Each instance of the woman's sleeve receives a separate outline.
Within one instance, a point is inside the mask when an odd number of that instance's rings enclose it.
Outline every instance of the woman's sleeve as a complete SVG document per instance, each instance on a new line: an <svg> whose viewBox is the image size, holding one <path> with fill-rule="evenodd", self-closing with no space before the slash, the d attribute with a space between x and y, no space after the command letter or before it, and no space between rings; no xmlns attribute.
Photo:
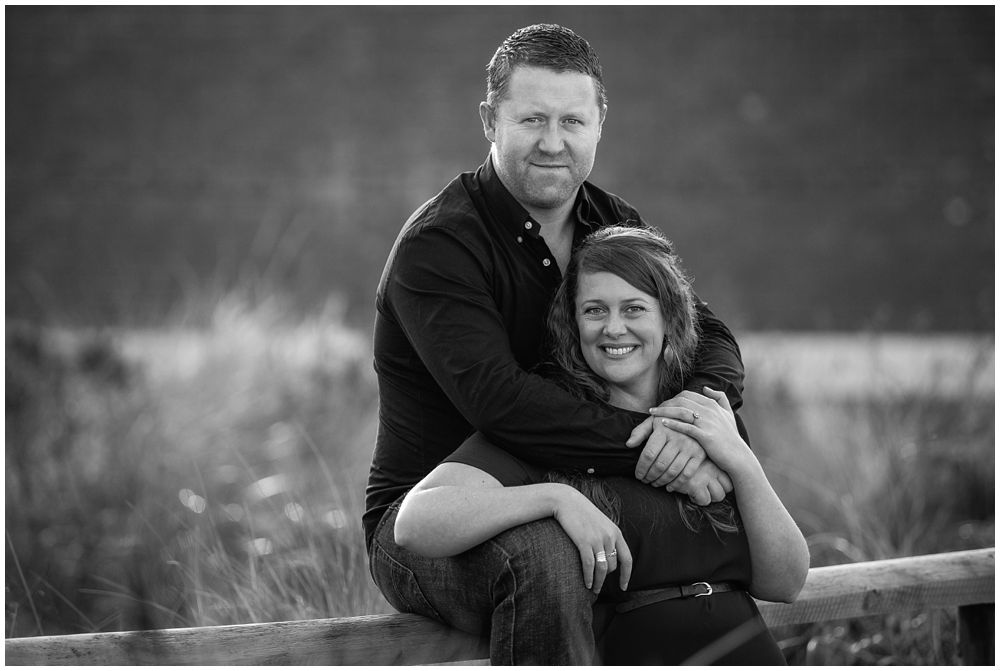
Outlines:
<svg viewBox="0 0 1000 671"><path fill-rule="evenodd" d="M519 459L490 442L481 432L476 432L441 463L460 463L478 468L494 477L506 487L518 486L536 483L541 481L542 470Z"/></svg>

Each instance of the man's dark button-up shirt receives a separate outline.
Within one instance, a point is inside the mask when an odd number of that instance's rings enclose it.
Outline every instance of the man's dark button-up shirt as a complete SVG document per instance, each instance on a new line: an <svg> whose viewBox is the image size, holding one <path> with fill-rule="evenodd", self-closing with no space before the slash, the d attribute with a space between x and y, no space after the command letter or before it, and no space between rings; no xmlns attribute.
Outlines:
<svg viewBox="0 0 1000 671"><path fill-rule="evenodd" d="M474 173L463 173L415 212L405 224L390 254L377 290L374 352L380 399L378 433L366 494L365 531L368 542L386 508L429 472L477 429L500 447L526 461L547 468L576 468L599 474L632 474L639 452L625 446L626 439L644 415L581 400L529 370L539 363L548 305L561 279L560 269L540 233L540 226L503 186L489 160ZM706 384L727 392L735 409L741 404L743 368L737 346L727 328L700 303L702 338L695 375L685 386L694 390ZM643 223L637 211L621 199L585 182L575 202L576 241L602 225Z"/></svg>

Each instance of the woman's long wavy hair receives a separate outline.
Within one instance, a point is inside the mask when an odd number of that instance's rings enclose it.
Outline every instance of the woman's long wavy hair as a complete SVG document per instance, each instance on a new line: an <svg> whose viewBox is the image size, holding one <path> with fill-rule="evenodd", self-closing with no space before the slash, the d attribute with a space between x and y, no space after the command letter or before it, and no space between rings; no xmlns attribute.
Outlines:
<svg viewBox="0 0 1000 671"><path fill-rule="evenodd" d="M694 359L699 339L699 330L693 290L669 241L654 228L611 226L599 230L586 237L572 256L563 279L554 297L547 321L549 372L559 384L573 393L589 400L608 403L611 392L606 381L593 372L584 358L580 345L576 301L581 275L602 272L614 274L641 291L656 298L665 323L665 341L661 353L658 399L670 398L681 391ZM734 508L727 502L701 507L678 495L678 505L685 524L696 532L706 521L717 531L735 531L737 526ZM598 480L584 484L579 476L567 474L550 474L550 479L567 482L581 489L617 522L620 504L608 488L601 487Z"/></svg>

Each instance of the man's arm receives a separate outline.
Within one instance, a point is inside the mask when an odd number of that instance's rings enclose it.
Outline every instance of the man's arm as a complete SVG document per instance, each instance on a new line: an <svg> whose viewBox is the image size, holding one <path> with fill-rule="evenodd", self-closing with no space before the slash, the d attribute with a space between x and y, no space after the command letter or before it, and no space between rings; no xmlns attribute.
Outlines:
<svg viewBox="0 0 1000 671"><path fill-rule="evenodd" d="M384 298L391 306L392 313L425 366L454 405L470 424L516 457L547 468L595 469L596 473L628 475L633 473L638 452L625 447L625 440L644 415L581 400L541 376L525 371L515 359L484 260L463 241L442 228L431 228L400 242L392 269L386 280Z"/></svg>
<svg viewBox="0 0 1000 671"><path fill-rule="evenodd" d="M742 395L744 387L745 371L739 347L733 335L723 322L716 317L705 302L695 297L701 333L692 374L685 379L685 389L701 393L705 386L725 393L734 412L738 411L743 405ZM749 436L741 417L736 412L736 423L741 436L749 445Z"/></svg>
<svg viewBox="0 0 1000 671"><path fill-rule="evenodd" d="M698 393L706 386L724 392L734 410L739 408L735 403L742 405L742 396L745 373L739 347L733 335L725 325L709 308L707 303L696 297L696 306L701 332L692 373L685 381L685 388Z"/></svg>

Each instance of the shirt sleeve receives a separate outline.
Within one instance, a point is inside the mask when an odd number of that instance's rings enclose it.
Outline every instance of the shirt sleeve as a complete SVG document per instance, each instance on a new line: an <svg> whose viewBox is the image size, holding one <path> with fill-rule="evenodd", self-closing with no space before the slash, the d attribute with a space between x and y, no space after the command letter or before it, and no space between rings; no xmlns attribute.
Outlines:
<svg viewBox="0 0 1000 671"><path fill-rule="evenodd" d="M520 459L548 468L577 468L607 475L632 475L639 452L624 445L631 431L646 415L617 409L609 405L585 402L540 376L524 370L514 357L494 295L485 257L444 227L431 227L401 241L392 272L385 285L385 295L398 322L426 368L461 414L490 440Z"/></svg>
<svg viewBox="0 0 1000 671"><path fill-rule="evenodd" d="M748 432L738 412L743 404L742 396L745 372L738 344L730 331L721 320L716 317L705 302L696 297L696 304L701 332L692 373L685 382L685 389L701 394L704 385L726 394L736 416L737 427L744 440L749 444Z"/></svg>
<svg viewBox="0 0 1000 671"><path fill-rule="evenodd" d="M542 470L518 459L508 452L490 443L480 431L471 436L454 452L443 460L443 463L451 462L460 463L478 468L496 478L505 487L518 486L541 482L544 475Z"/></svg>

